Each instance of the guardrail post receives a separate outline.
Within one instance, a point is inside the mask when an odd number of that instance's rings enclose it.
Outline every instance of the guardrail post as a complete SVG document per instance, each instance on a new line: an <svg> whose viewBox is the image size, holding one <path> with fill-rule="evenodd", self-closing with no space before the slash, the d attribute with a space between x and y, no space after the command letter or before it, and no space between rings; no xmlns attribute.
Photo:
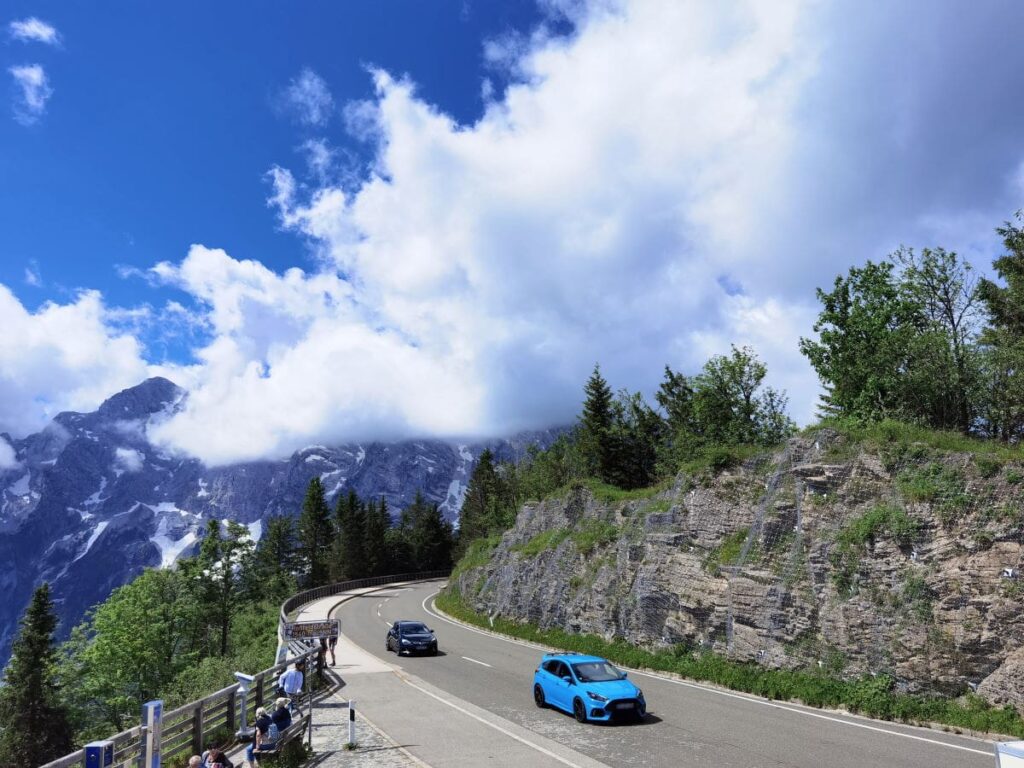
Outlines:
<svg viewBox="0 0 1024 768"><path fill-rule="evenodd" d="M192 749L195 754L201 754L203 750L203 738L204 720L202 703L200 702L196 707L193 713L192 722Z"/></svg>
<svg viewBox="0 0 1024 768"><path fill-rule="evenodd" d="M234 733L236 728L236 690L232 690L227 699L227 717L226 724L229 732Z"/></svg>
<svg viewBox="0 0 1024 768"><path fill-rule="evenodd" d="M264 694L263 689L264 675L261 673L255 675L254 685L255 695L255 707L258 708L264 704Z"/></svg>

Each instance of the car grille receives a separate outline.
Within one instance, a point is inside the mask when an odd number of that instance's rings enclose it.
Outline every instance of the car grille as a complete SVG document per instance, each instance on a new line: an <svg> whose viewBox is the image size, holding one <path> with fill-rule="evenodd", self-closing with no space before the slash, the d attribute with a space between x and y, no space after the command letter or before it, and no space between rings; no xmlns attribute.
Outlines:
<svg viewBox="0 0 1024 768"><path fill-rule="evenodd" d="M640 703L638 699L634 698L628 698L626 699L619 699L608 702L605 706L606 711L613 715L618 714L625 714L634 713L640 710Z"/></svg>

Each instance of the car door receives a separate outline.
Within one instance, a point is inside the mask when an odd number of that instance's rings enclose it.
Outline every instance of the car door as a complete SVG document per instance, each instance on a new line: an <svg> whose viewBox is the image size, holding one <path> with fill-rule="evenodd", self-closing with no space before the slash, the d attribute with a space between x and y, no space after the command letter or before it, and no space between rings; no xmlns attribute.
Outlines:
<svg viewBox="0 0 1024 768"><path fill-rule="evenodd" d="M389 628L388 635L388 644L397 651L399 646L398 639L398 633L399 625L397 622Z"/></svg>
<svg viewBox="0 0 1024 768"><path fill-rule="evenodd" d="M567 711L571 711L572 705L572 684L564 679L571 678L571 674L567 664L559 660L553 683L553 688L556 693L556 702L559 707Z"/></svg>

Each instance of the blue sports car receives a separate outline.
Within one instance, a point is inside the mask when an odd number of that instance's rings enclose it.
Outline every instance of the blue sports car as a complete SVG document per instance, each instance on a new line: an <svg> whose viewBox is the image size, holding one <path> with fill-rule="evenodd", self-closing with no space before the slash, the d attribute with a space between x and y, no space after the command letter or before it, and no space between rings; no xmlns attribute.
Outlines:
<svg viewBox="0 0 1024 768"><path fill-rule="evenodd" d="M571 653L558 654L545 654L534 676L533 694L536 705L541 708L551 706L572 714L579 722L596 721L608 721L624 717L640 721L646 713L646 704L642 691L627 679L627 675L603 658Z"/></svg>

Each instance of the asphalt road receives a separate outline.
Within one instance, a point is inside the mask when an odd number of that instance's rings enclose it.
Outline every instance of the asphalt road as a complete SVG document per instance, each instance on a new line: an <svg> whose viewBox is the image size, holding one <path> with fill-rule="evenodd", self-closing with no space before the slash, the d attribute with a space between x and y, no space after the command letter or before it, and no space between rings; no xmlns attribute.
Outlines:
<svg viewBox="0 0 1024 768"><path fill-rule="evenodd" d="M358 646L440 691L519 726L549 743L553 741L610 766L751 768L773 766L800 768L864 768L868 766L906 766L910 768L990 767L994 762L993 746L990 742L929 730L770 701L639 672L629 673L647 697L649 713L644 723L616 725L578 724L569 714L535 708L531 697L532 677L542 651L525 643L507 640L449 621L433 611L432 600L441 583L433 582L357 596L340 606L335 613L342 620L343 634ZM385 650L386 626L398 619L421 619L436 631L441 653L436 657L397 658ZM399 685L388 708L401 713L403 695ZM441 705L433 716L441 722L450 716Z"/></svg>

